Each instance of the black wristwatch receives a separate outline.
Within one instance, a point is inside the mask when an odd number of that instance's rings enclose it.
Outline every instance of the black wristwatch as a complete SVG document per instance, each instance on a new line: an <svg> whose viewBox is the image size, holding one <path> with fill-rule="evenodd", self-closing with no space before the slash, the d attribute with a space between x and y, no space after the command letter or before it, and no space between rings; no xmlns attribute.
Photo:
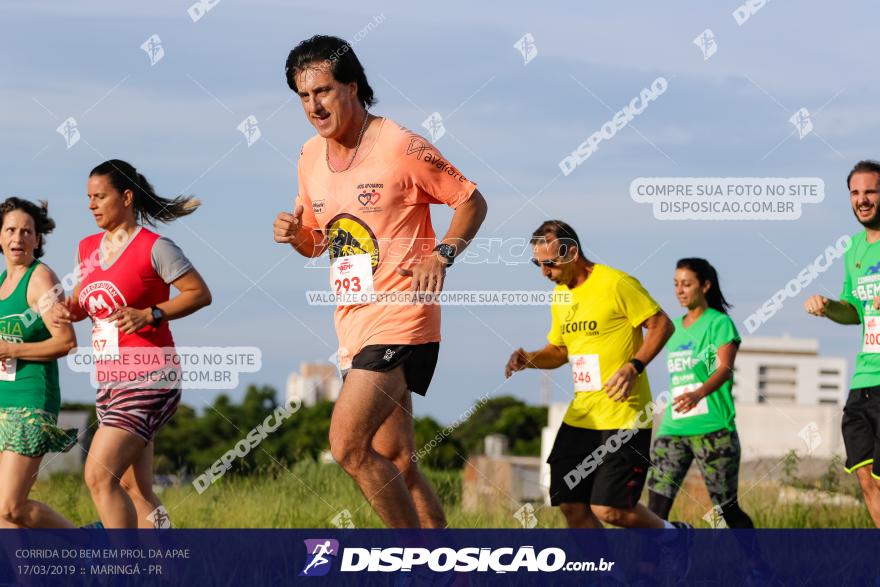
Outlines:
<svg viewBox="0 0 880 587"><path fill-rule="evenodd" d="M161 309L156 306L151 306L151 314L153 322L153 327L158 327L165 318L165 313Z"/></svg>
<svg viewBox="0 0 880 587"><path fill-rule="evenodd" d="M645 364L639 360L635 358L634 358L629 361L635 368L638 374L640 374L643 372L645 368Z"/></svg>
<svg viewBox="0 0 880 587"><path fill-rule="evenodd" d="M443 243L441 243L432 250L438 253L446 262L447 268L453 265L456 254L456 248L454 245Z"/></svg>

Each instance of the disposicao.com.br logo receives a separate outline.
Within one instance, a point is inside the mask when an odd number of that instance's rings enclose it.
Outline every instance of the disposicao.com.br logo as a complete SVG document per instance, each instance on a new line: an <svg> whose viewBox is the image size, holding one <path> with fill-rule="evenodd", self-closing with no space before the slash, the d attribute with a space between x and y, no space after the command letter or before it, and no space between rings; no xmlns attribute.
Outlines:
<svg viewBox="0 0 880 587"><path fill-rule="evenodd" d="M576 571L609 572L615 563L611 561L566 562L566 552L560 548L550 547L538 551L532 546L522 546L517 548L505 547L498 548L476 547L455 548L443 547L431 549L419 547L399 547L377 548L345 547L341 553L340 572L408 572L419 566L435 573L457 572L492 572L496 573ZM320 576L329 573L333 558L340 554L338 541L329 539L305 540L308 558L300 576Z"/></svg>

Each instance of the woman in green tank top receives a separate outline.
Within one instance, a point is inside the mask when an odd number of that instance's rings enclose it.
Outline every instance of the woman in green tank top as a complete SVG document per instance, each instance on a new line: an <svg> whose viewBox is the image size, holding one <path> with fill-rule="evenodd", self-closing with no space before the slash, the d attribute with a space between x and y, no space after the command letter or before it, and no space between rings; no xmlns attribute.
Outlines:
<svg viewBox="0 0 880 587"><path fill-rule="evenodd" d="M76 430L62 430L56 426L60 403L57 360L77 345L71 325L47 326L38 310L49 311L61 290L58 279L48 267L37 260L43 253L43 238L56 226L47 213L47 208L19 198L9 198L0 205L0 244L6 268L0 275L0 528L55 528L74 527L71 523L46 505L28 498L44 455L49 452L68 451L76 442Z"/></svg>

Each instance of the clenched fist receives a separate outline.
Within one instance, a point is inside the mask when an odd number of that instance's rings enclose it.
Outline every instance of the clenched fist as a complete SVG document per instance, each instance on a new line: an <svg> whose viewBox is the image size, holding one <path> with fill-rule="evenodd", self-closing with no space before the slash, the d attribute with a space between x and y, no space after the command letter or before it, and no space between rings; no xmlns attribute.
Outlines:
<svg viewBox="0 0 880 587"><path fill-rule="evenodd" d="M825 316L825 311L829 301L826 297L819 295L814 295L806 300L804 307L807 313L816 316Z"/></svg>
<svg viewBox="0 0 880 587"><path fill-rule="evenodd" d="M293 244L302 226L303 205L297 205L293 213L282 212L278 213L273 226L274 230L274 240L279 243Z"/></svg>
<svg viewBox="0 0 880 587"><path fill-rule="evenodd" d="M505 378L509 378L514 372L520 371L526 369L530 363L528 354L524 349L520 348L512 353L505 367Z"/></svg>

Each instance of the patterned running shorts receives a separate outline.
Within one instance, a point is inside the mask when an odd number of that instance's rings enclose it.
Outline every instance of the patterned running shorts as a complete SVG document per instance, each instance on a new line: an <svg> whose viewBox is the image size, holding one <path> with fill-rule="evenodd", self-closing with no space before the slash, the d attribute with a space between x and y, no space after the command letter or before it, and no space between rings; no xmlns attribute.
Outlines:
<svg viewBox="0 0 880 587"><path fill-rule="evenodd" d="M650 491L674 499L685 478L692 461L696 460L706 484L707 489L714 505L723 506L737 499L738 480L741 452L740 442L736 431L723 430L701 435L683 436L660 436L654 439L651 452L652 465L648 473L648 486Z"/></svg>

